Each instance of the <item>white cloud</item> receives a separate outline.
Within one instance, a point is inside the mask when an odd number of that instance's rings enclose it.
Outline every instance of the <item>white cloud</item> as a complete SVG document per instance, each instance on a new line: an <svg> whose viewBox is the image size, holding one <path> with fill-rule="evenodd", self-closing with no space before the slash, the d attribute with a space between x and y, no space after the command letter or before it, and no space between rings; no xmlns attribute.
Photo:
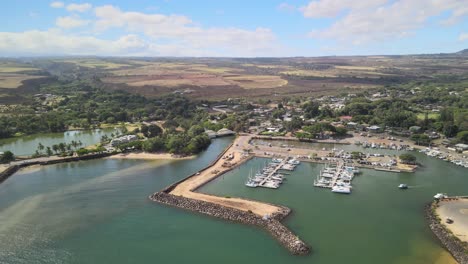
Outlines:
<svg viewBox="0 0 468 264"><path fill-rule="evenodd" d="M289 4L285 2L282 3L277 6L277 9L280 11L288 12L292 12L296 11L296 6Z"/></svg>
<svg viewBox="0 0 468 264"><path fill-rule="evenodd" d="M193 48L201 53L212 54L220 56L252 56L258 52L258 56L267 54L276 48L276 37L270 29L262 28L258 28L254 30L247 30L236 28L218 28L212 27L208 28L200 27L189 18L185 16L175 15L149 14L137 12L123 12L119 8L109 5L94 8L97 19L95 23L95 29L100 32L113 28L122 28L130 32L141 33L155 41L159 40L176 46Z"/></svg>
<svg viewBox="0 0 468 264"><path fill-rule="evenodd" d="M318 1L312 1L306 6L300 8L300 9L305 17L313 18L330 17L334 17L338 15L342 12L346 10L365 10L370 8L374 8L382 5L388 2L388 0L361 0L357 1L349 0L320 0Z"/></svg>
<svg viewBox="0 0 468 264"><path fill-rule="evenodd" d="M66 9L71 12L75 11L76 12L84 12L90 10L92 7L92 5L88 3L85 3L81 4L71 4L67 5Z"/></svg>
<svg viewBox="0 0 468 264"><path fill-rule="evenodd" d="M62 8L64 7L64 3L59 1L55 1L55 2L50 3L50 7L55 8Z"/></svg>
<svg viewBox="0 0 468 264"><path fill-rule="evenodd" d="M58 17L56 20L56 25L61 28L67 29L85 26L86 25L90 23L91 22L87 20L83 20L78 17L70 16L67 16L63 17Z"/></svg>
<svg viewBox="0 0 468 264"><path fill-rule="evenodd" d="M320 0L310 2L307 6L300 8L304 16L312 18L333 17L339 17L339 19L327 28L320 30L314 30L310 32L309 36L316 38L325 38L334 39L343 42L349 42L353 44L358 44L404 37L411 35L418 29L423 27L429 19L441 15L448 11L449 17L444 23L454 23L468 14L467 4L466 0L400 0L393 1L385 0L364 0L360 1L342 0Z"/></svg>
<svg viewBox="0 0 468 264"><path fill-rule="evenodd" d="M56 24L59 29L46 31L30 31L13 33L7 32L0 32L0 56L41 55L97 55L130 56L224 56L241 57L282 55L283 47L277 43L275 34L269 29L260 27L250 30L232 27L204 27L185 16L179 15L149 14L138 12L126 12L114 6L108 5L94 8L95 18L86 21L75 15L56 18ZM126 32L121 36L111 40L101 37L105 31L111 30ZM79 35L64 31L60 29L70 29L81 26L85 26ZM93 36L85 36L83 32L92 32Z"/></svg>
<svg viewBox="0 0 468 264"><path fill-rule="evenodd" d="M93 37L76 36L65 34L59 30L51 30L49 31L30 31L18 33L14 33L0 32L0 55L7 56L18 55L130 55L137 54L134 49L146 48L145 43L132 35L127 35L115 40L104 40Z"/></svg>
<svg viewBox="0 0 468 264"><path fill-rule="evenodd" d="M459 41L464 41L468 40L468 33L461 33L459 36Z"/></svg>

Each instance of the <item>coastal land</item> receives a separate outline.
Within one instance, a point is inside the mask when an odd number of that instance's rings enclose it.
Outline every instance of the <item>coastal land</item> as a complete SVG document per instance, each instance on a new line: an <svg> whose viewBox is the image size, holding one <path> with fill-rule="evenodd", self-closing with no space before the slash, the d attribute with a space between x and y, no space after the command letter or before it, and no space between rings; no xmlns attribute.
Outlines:
<svg viewBox="0 0 468 264"><path fill-rule="evenodd" d="M255 215L258 219L262 219L268 221L268 219L281 220L291 212L291 209L283 206L277 205L235 197L223 197L201 193L196 191L201 187L227 172L236 168L254 156L263 157L267 156L282 157L287 157L296 156L301 160L312 162L321 162L316 159L311 159L310 155L311 149L291 148L286 150L279 147L251 145L251 141L255 139L268 137L259 137L247 134L243 134L238 136L230 146L209 166L177 183L174 184L157 193L149 197L154 201L213 216L229 220L236 220L243 223L264 226L261 224L256 224L256 220L251 221L240 219L244 217L251 218L245 212ZM309 252L308 246L302 241L298 239L294 241L287 240L283 240L281 234L278 239L284 245L294 254L305 254ZM319 151L317 157L322 158L329 157L329 151ZM410 172L415 171L416 165L405 170ZM283 140L298 140L293 138L288 138L282 137ZM291 233L285 227L285 232L289 234ZM299 247L295 247L290 245L302 245ZM212 209L206 210L207 207ZM228 209L232 210L230 213ZM278 219L274 218L280 216Z"/></svg>
<svg viewBox="0 0 468 264"><path fill-rule="evenodd" d="M183 160L192 159L196 157L194 155L188 156L181 156L168 153L159 153L137 152L130 152L128 153L121 153L113 155L108 157L110 159L129 159L150 160Z"/></svg>
<svg viewBox="0 0 468 264"><path fill-rule="evenodd" d="M468 218L466 217L468 213L468 197L445 197L426 206L426 214L431 230L444 246L460 264L464 264L468 263Z"/></svg>

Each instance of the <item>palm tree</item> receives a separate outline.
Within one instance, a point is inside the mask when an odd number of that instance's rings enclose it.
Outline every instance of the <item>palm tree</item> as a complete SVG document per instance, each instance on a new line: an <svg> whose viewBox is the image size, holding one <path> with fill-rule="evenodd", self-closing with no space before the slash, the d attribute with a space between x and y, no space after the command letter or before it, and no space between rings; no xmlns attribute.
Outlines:
<svg viewBox="0 0 468 264"><path fill-rule="evenodd" d="M38 144L38 153L41 154L42 153L42 149L43 151L45 147L44 146L40 141Z"/></svg>
<svg viewBox="0 0 468 264"><path fill-rule="evenodd" d="M53 154L53 153L50 147L48 146L46 150L47 155L50 156Z"/></svg>
<svg viewBox="0 0 468 264"><path fill-rule="evenodd" d="M59 147L57 144L54 144L52 147L52 148L56 155L58 153Z"/></svg>

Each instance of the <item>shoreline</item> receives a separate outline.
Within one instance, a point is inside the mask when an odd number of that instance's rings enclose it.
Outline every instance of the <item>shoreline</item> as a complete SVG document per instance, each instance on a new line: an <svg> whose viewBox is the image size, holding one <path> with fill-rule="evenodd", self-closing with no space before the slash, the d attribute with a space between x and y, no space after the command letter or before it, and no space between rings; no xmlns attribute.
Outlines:
<svg viewBox="0 0 468 264"><path fill-rule="evenodd" d="M249 160L253 156L244 154L244 148L250 144L251 136L238 136L211 164L197 172L181 180L166 187L162 190L151 195L148 199L161 204L168 205L222 219L234 222L261 227L266 230L287 249L294 255L306 255L310 253L310 247L296 235L280 222L291 213L291 209L287 207L238 197L223 197L196 192L196 190L227 172L239 166Z"/></svg>
<svg viewBox="0 0 468 264"><path fill-rule="evenodd" d="M107 159L128 159L149 160L188 160L193 159L197 156L196 155L186 156L179 156L168 153L158 153L138 152L131 152L127 153L120 153L107 157Z"/></svg>
<svg viewBox="0 0 468 264"><path fill-rule="evenodd" d="M433 201L425 206L424 210L426 219L433 234L438 238L441 243L460 264L468 264L468 256L467 249L463 242L458 238L440 222L443 220L438 216L436 211L438 207L438 201Z"/></svg>

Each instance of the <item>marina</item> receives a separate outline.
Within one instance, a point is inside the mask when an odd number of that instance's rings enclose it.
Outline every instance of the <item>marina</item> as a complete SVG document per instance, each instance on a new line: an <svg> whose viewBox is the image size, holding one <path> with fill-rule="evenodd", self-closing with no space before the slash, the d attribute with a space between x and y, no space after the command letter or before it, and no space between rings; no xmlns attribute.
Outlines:
<svg viewBox="0 0 468 264"><path fill-rule="evenodd" d="M261 187L273 189L278 189L285 179L285 174L278 171L282 170L294 171L296 167L301 162L293 158L287 157L283 159L279 158L273 158L272 161L265 166L259 171L252 176L252 170L245 184L247 187L251 187L253 188L257 187Z"/></svg>
<svg viewBox="0 0 468 264"><path fill-rule="evenodd" d="M355 173L359 173L359 170L352 166L347 166L342 160L335 164L332 163L330 164L322 170L320 172L317 177L314 181L314 186L322 188L330 188L332 192L346 194L350 194L352 189L351 181L353 180Z"/></svg>

